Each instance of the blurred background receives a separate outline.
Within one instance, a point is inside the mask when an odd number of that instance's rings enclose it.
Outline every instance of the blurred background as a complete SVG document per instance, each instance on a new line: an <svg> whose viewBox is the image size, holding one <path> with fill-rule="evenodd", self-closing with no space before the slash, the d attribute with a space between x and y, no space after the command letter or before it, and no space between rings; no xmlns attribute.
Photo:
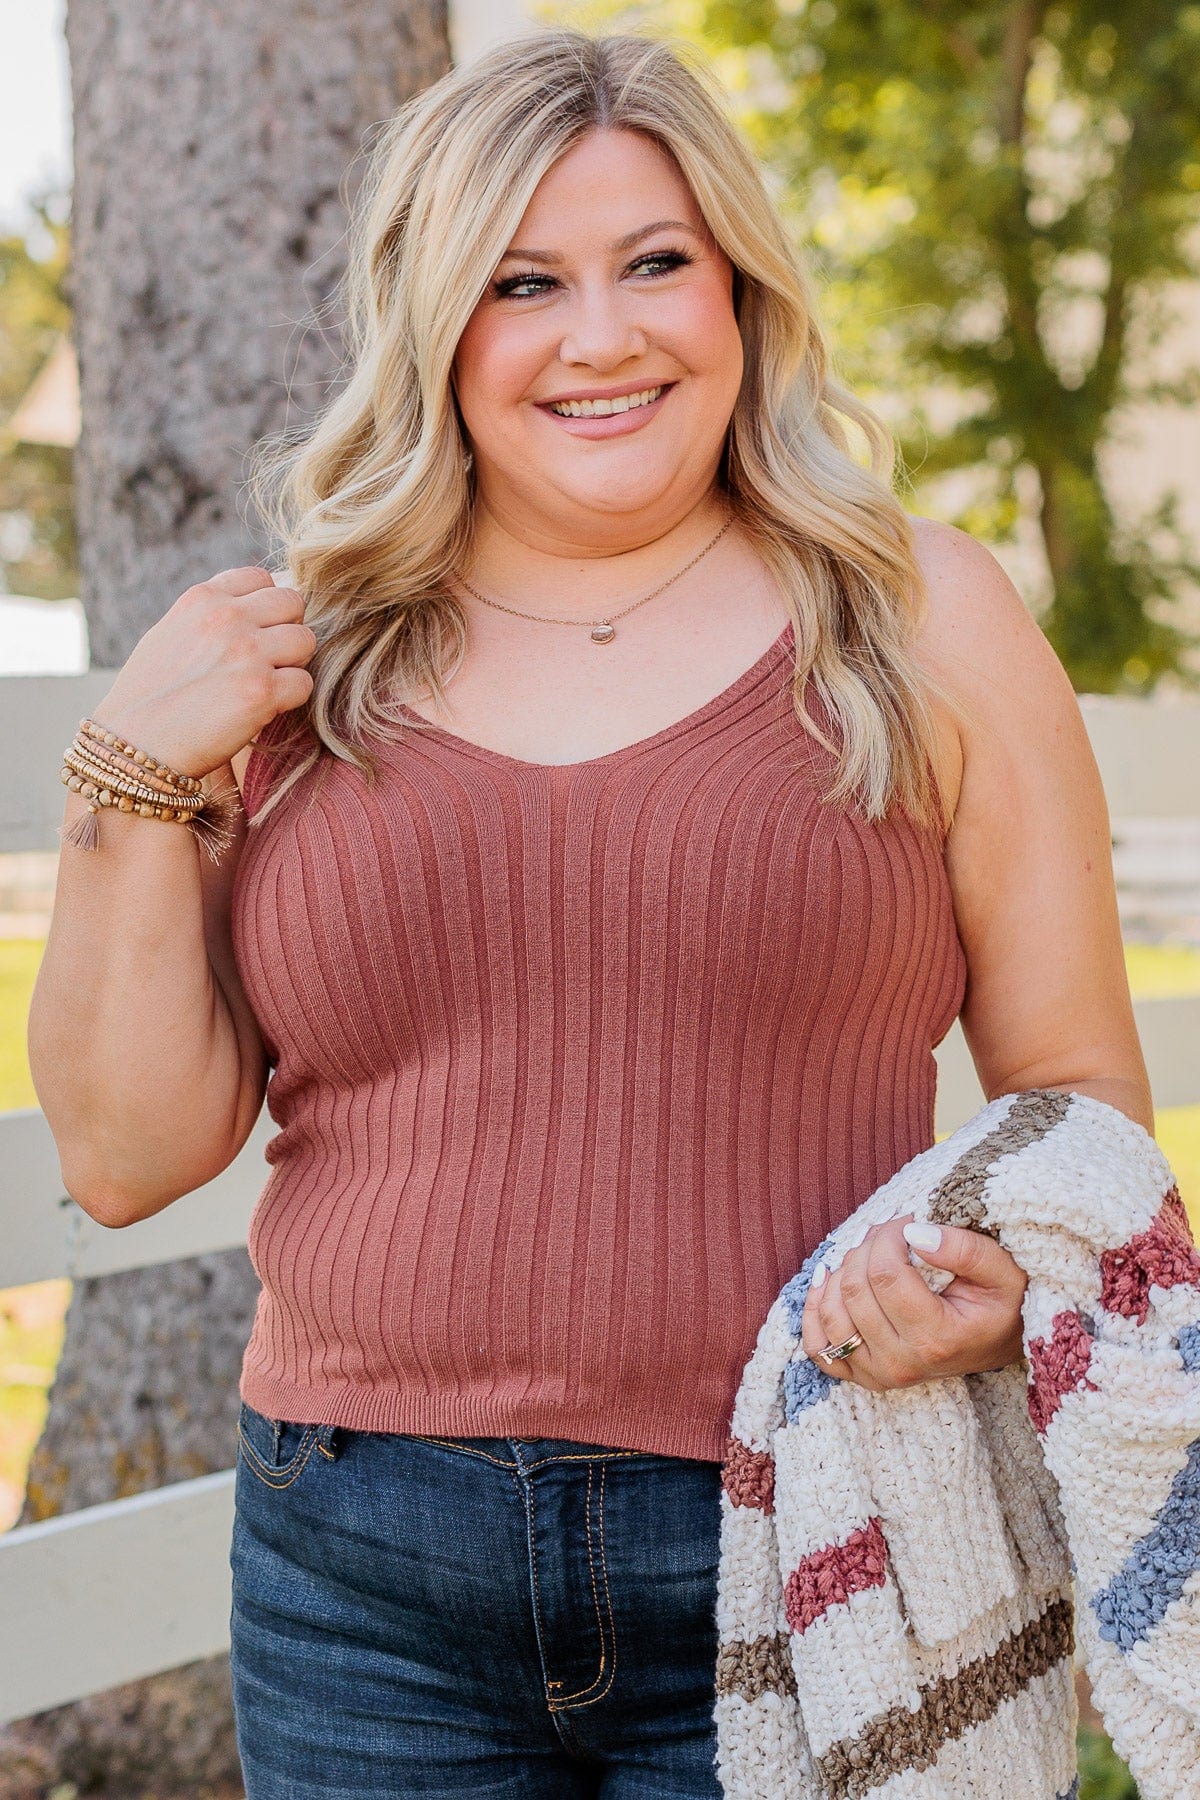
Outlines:
<svg viewBox="0 0 1200 1800"><path fill-rule="evenodd" d="M236 1233L182 1227L166 1248L108 1264L64 1214L25 1055L25 1017L53 902L60 789L32 753L48 705L72 727L93 688L56 685L116 667L177 592L204 573L263 553L238 491L251 443L320 400L336 369L336 320L329 311L357 159L372 126L449 64L534 23L649 29L700 45L731 93L790 227L812 259L840 373L885 416L900 442L907 509L959 525L989 544L1013 577L1077 689L1107 784L1129 973L1155 1081L1157 1134L1200 1226L1200 4L1090 0L673 0L642 6L519 5L494 0L369 0L278 0L261 15L245 0L0 0L0 709L15 771L0 788L0 1130L6 1130L5 1221L20 1269L48 1275L0 1288L0 1533L229 1468L231 1401L254 1290ZM224 1657L195 1641L182 1668L155 1651L105 1665L99 1649L27 1716L0 1730L0 1800L72 1800L80 1794L237 1796ZM1082 1727L1083 1800L1121 1800L1136 1791L1089 1712ZM939 1136L974 1109L961 1044L940 1049ZM245 1205L262 1176L256 1139L231 1204ZM54 1213L55 1248L24 1252Z"/></svg>

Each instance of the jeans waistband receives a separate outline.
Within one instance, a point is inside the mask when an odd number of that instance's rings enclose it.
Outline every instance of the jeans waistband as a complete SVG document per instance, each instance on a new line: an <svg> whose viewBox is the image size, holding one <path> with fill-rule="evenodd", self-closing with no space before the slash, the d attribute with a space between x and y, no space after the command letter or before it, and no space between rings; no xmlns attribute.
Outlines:
<svg viewBox="0 0 1200 1800"><path fill-rule="evenodd" d="M551 1462L593 1462L636 1458L645 1461L657 1461L669 1466L678 1463L681 1459L659 1455L653 1452L559 1438L517 1438L478 1436L443 1436L434 1434L410 1433L418 1442L434 1444L479 1457L510 1469L525 1472Z"/></svg>

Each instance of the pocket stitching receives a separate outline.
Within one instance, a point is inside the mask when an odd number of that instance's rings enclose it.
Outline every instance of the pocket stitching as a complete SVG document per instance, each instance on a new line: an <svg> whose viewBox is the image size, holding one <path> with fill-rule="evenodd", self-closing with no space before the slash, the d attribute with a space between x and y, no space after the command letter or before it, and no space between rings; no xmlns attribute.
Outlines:
<svg viewBox="0 0 1200 1800"><path fill-rule="evenodd" d="M311 1425L302 1437L291 1462L276 1468L265 1463L238 1423L237 1436L244 1453L246 1462L251 1471L263 1484L276 1489L284 1488L292 1484L299 1476L310 1457L320 1428Z"/></svg>

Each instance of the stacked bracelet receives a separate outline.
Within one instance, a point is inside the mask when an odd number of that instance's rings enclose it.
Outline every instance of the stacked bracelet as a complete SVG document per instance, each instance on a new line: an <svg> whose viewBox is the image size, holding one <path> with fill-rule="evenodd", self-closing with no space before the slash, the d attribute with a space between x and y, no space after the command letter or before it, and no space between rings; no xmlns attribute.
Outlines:
<svg viewBox="0 0 1200 1800"><path fill-rule="evenodd" d="M84 718L72 745L64 752L60 780L87 800L87 810L69 826L60 827L61 842L89 850L99 848L98 813L105 805L147 817L187 824L214 863L233 840L240 799L235 789L227 787L219 793L207 793L200 778L183 775L90 719Z"/></svg>

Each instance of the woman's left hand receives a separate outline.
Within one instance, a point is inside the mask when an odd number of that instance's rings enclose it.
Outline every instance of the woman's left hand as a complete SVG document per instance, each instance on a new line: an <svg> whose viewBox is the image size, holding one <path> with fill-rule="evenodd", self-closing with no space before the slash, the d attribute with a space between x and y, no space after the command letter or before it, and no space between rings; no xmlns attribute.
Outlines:
<svg viewBox="0 0 1200 1800"><path fill-rule="evenodd" d="M936 1295L910 1260L910 1247L902 1234L909 1215L872 1228L862 1245L848 1253L839 1268L820 1280L822 1265L818 1265L803 1313L802 1342L807 1355L823 1370L876 1392L934 1379L1005 1367L1022 1357L1021 1308L1027 1277L1013 1257L989 1236L969 1229L948 1226L919 1229L941 1231L937 1247L923 1243L912 1246L926 1263L953 1272L954 1280ZM841 1344L857 1332L863 1346L828 1364L818 1354L825 1346Z"/></svg>

